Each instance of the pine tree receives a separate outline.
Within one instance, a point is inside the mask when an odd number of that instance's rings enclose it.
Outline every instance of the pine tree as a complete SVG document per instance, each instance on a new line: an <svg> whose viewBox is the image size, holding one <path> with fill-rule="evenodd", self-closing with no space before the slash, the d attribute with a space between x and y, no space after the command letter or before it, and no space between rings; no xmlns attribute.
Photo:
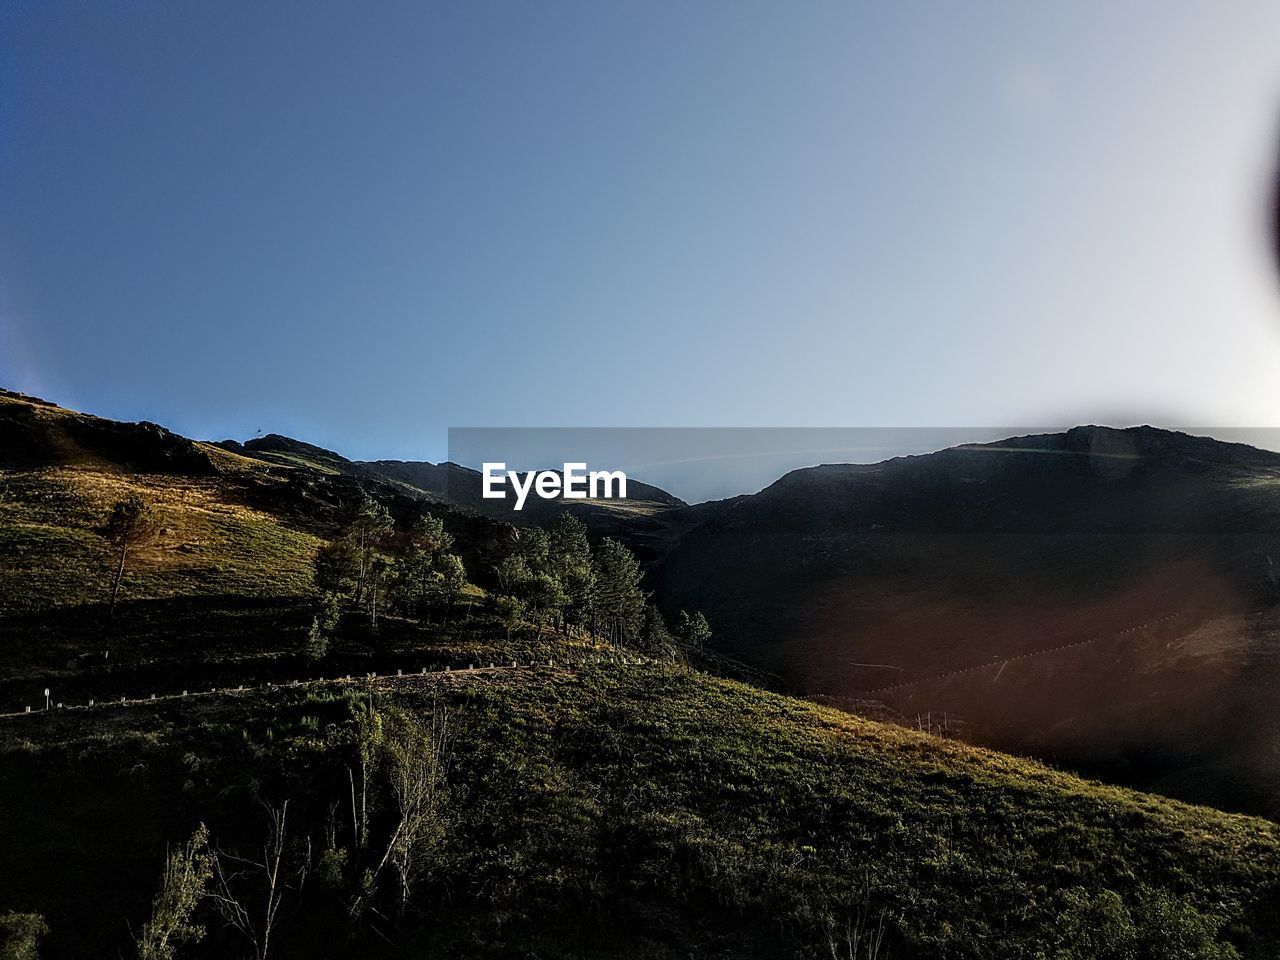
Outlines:
<svg viewBox="0 0 1280 960"><path fill-rule="evenodd" d="M595 573L585 524L567 512L562 512L552 524L549 533L549 554L551 570L567 597L562 622L566 624L571 621L580 624L584 622L591 609L595 587Z"/></svg>
<svg viewBox="0 0 1280 960"><path fill-rule="evenodd" d="M628 549L616 540L605 538L594 555L595 586L593 610L595 625L604 629L606 638L615 643L631 643L636 640L642 624L645 596L640 587L642 572L638 561Z"/></svg>
<svg viewBox="0 0 1280 960"><path fill-rule="evenodd" d="M393 529L392 517L385 506L366 496L355 511L348 529L347 536L355 553L356 565L356 591L355 602L358 607L363 600L376 551Z"/></svg>
<svg viewBox="0 0 1280 960"><path fill-rule="evenodd" d="M437 553L435 560L436 571L439 579L439 586L443 602L450 608L456 603L463 587L466 583L466 572L462 559L453 553Z"/></svg>
<svg viewBox="0 0 1280 960"><path fill-rule="evenodd" d="M314 560L313 580L317 588L324 592L340 595L347 595L356 583L357 567L355 554L349 542L343 538L323 545L317 550Z"/></svg>
<svg viewBox="0 0 1280 960"><path fill-rule="evenodd" d="M313 618L304 647L304 654L308 660L313 662L321 660L326 656L331 636L341 618L341 608L337 594L326 593L323 597L319 608Z"/></svg>
<svg viewBox="0 0 1280 960"><path fill-rule="evenodd" d="M664 659L673 658L677 651L675 640L668 628L659 610L653 604L645 604L643 624L640 633L640 645L642 650L651 656Z"/></svg>
<svg viewBox="0 0 1280 960"><path fill-rule="evenodd" d="M692 615L682 610L677 620L675 635L680 646L690 653L701 653L712 635L711 627L703 614L697 611Z"/></svg>
<svg viewBox="0 0 1280 960"><path fill-rule="evenodd" d="M454 542L454 537L445 530L443 520L430 513L424 512L414 522L410 529L408 539L412 545L433 556L450 550Z"/></svg>
<svg viewBox="0 0 1280 960"><path fill-rule="evenodd" d="M509 641L513 630L523 621L524 611L524 605L522 601L515 597L508 595L499 595L494 599L495 610L506 630L506 636Z"/></svg>
<svg viewBox="0 0 1280 960"><path fill-rule="evenodd" d="M114 548L114 558L109 607L109 617L113 617L120 587L124 578L128 561L136 550L155 539L159 531L159 519L148 502L136 495L131 495L114 504L106 524L106 533Z"/></svg>

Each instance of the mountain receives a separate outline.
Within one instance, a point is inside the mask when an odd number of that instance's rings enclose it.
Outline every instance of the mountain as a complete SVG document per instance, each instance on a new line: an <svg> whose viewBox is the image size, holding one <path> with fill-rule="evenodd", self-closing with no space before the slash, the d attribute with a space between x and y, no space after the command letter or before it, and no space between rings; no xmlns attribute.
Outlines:
<svg viewBox="0 0 1280 960"><path fill-rule="evenodd" d="M976 741L1049 758L1132 783L1223 806L1278 813L1280 728L1272 714L1269 692L1280 678L1280 454L1143 426L1121 430L1092 426L865 465L829 465L794 471L756 495L704 507L653 572L659 595L670 608L699 607L712 619L722 651L780 675L788 688L860 709L892 711L910 723L942 723Z"/></svg>
<svg viewBox="0 0 1280 960"><path fill-rule="evenodd" d="M0 697L19 704L47 685L70 694L93 687L108 670L126 686L122 671L162 687L198 679L251 674L269 676L281 668L281 635L305 629L313 611L312 559L321 543L337 534L353 510L368 495L382 502L403 525L425 509L441 517L465 565L482 580L516 535L511 526L411 494L387 480L296 464L274 463L182 437L153 424L110 421L9 392L0 393ZM104 523L114 501L136 494L154 506L164 523L155 541L136 551L130 589L110 627L105 614L112 562Z"/></svg>
<svg viewBox="0 0 1280 960"><path fill-rule="evenodd" d="M483 498L483 477L479 471L450 462L435 464L423 461L351 461L337 453L281 435L271 434L242 442L227 439L217 444L220 448L270 463L310 468L325 473L375 478L394 484L407 494L446 503L511 523L542 523L567 510L582 519L597 537L626 533L634 536L652 526L646 518L669 508L686 506L685 502L657 487L629 477L626 498L603 500L545 500L531 495L520 512L513 511L510 502Z"/></svg>
<svg viewBox="0 0 1280 960"><path fill-rule="evenodd" d="M353 465L351 461L337 453L305 442L274 433L248 440L242 443L234 440L219 441L218 446L244 456L286 466L299 466L331 474L341 474L351 472Z"/></svg>
<svg viewBox="0 0 1280 960"><path fill-rule="evenodd" d="M186 475L206 475L214 473L217 455L213 448L177 435L153 423L121 423L67 410L47 401L0 388L0 467L10 469L44 466L99 466L128 469L140 472L168 472Z"/></svg>
<svg viewBox="0 0 1280 960"><path fill-rule="evenodd" d="M583 630L561 635L525 624L512 631L485 603L485 572L516 530L423 498L386 479L355 475L323 453L286 444L251 454L188 440L153 426L113 423L13 395L0 396L0 831L0 950L15 952L44 923L44 959L131 956L161 890L166 861L204 824L232 895L262 904L264 850L279 850L283 869L271 955L292 957L805 958L826 956L1090 958L1225 960L1272 957L1279 942L1280 835L1275 824L1080 779L1038 764L744 685L598 642ZM359 496L387 503L402 524L424 507L442 512L472 581L455 607L428 619L386 615L373 630L359 609L343 612L327 652L313 662L301 654L317 604L310 558ZM109 551L102 524L113 502L131 493L146 497L164 520L155 542L137 548L115 619L105 616ZM389 864L414 781L398 775L440 729L441 784L403 890ZM191 920L205 935L178 948L185 958L252 956L253 944L217 907L222 899L197 898ZM671 561L716 531L730 505L670 509ZM777 504L804 505L794 488Z"/></svg>

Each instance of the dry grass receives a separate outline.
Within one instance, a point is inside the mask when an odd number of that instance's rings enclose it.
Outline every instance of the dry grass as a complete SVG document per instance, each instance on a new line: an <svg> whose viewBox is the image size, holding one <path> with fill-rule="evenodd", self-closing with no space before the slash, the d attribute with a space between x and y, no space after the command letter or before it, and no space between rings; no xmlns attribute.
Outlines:
<svg viewBox="0 0 1280 960"><path fill-rule="evenodd" d="M161 536L132 558L123 593L131 599L158 599L181 595L226 594L256 597L310 593L310 560L319 541L315 537L283 526L272 516L233 501L217 480L157 475L133 475L81 469L57 468L7 473L0 479L0 554L6 558L0 569L0 615L100 602L109 581L110 547L101 527L113 503L133 493L151 502L162 520Z"/></svg>

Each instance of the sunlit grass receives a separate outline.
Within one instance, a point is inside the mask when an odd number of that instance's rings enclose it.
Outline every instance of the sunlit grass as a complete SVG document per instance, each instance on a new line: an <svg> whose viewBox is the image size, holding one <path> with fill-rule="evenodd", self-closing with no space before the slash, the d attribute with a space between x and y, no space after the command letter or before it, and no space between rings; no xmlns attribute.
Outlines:
<svg viewBox="0 0 1280 960"><path fill-rule="evenodd" d="M0 595L5 613L97 602L105 595L111 568L111 548L101 528L113 503L132 493L153 504L163 526L157 539L131 556L122 595L138 600L197 594L235 594L253 597L310 593L311 559L319 539L284 525L277 518L230 499L218 480L155 475L131 475L63 468L5 474L1 482L5 497L0 502L0 554L7 560L0 568Z"/></svg>

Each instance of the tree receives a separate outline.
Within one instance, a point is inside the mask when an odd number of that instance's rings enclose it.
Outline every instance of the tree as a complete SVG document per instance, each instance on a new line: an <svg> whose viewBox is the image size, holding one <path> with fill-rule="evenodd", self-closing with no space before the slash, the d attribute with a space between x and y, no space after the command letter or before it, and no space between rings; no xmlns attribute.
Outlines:
<svg viewBox="0 0 1280 960"><path fill-rule="evenodd" d="M370 775L382 750L384 738L384 719L382 713L375 705L371 692L366 703L355 704L352 728L360 774L358 793L353 768L348 767L351 796L353 835L353 846L358 850L364 849L368 842Z"/></svg>
<svg viewBox="0 0 1280 960"><path fill-rule="evenodd" d="M266 839L260 852L244 857L219 852L212 861L218 884L209 894L230 926L239 931L252 944L256 960L267 960L273 934L286 893L290 888L290 868L285 859L288 847L287 814L289 802L285 800L279 808L267 807L269 825ZM300 887L306 876L307 865L304 861L297 869L294 886Z"/></svg>
<svg viewBox="0 0 1280 960"><path fill-rule="evenodd" d="M676 643L659 610L651 604L645 604L643 622L640 634L640 647L649 655L660 658L672 657L676 650Z"/></svg>
<svg viewBox="0 0 1280 960"><path fill-rule="evenodd" d="M365 896L372 895L383 870L390 864L397 877L399 909L405 911L413 885L426 869L431 855L444 837L447 787L449 719L447 710L438 698L434 698L429 725L407 713L393 711L389 714L386 732L382 740L386 773L394 816L382 859L370 873ZM358 913L362 905L357 903L352 912Z"/></svg>
<svg viewBox="0 0 1280 960"><path fill-rule="evenodd" d="M387 559L379 555L374 555L370 561L366 576L368 588L368 604L371 629L377 630L377 615L380 603L383 599L383 586L391 569L391 564Z"/></svg>
<svg viewBox="0 0 1280 960"><path fill-rule="evenodd" d="M377 549L393 529L392 517L384 505L366 496L354 512L347 534L355 554L356 570L356 590L355 602L358 607L362 602L373 560Z"/></svg>
<svg viewBox="0 0 1280 960"><path fill-rule="evenodd" d="M204 896L213 872L213 857L208 848L208 829L201 823L190 840L167 856L160 887L153 901L151 917L143 927L137 942L139 960L173 960L178 946L185 942L198 942L205 934L204 927L192 922L192 916Z"/></svg>
<svg viewBox="0 0 1280 960"><path fill-rule="evenodd" d="M1163 890L1149 890L1140 903L1140 938L1142 942L1138 955L1163 960L1239 960L1239 952L1221 937L1223 920L1210 912L1202 913L1191 904Z"/></svg>
<svg viewBox="0 0 1280 960"><path fill-rule="evenodd" d="M595 584L593 610L593 634L597 625L603 626L608 640L618 643L629 643L635 640L642 624L645 596L640 587L642 572L638 561L626 547L611 538L605 538L594 555Z"/></svg>
<svg viewBox="0 0 1280 960"><path fill-rule="evenodd" d="M430 513L423 512L415 521L410 530L408 538L409 542L429 555L447 552L453 546L454 537L445 531L443 520Z"/></svg>
<svg viewBox="0 0 1280 960"><path fill-rule="evenodd" d="M391 586L398 602L405 612L414 616L423 616L429 596L436 586L437 574L435 560L432 554L414 544L410 544L397 561L395 579Z"/></svg>
<svg viewBox="0 0 1280 960"><path fill-rule="evenodd" d="M705 646L712 636L712 632L708 622L703 614L697 611L691 616L686 611L681 611L677 620L676 638L682 648L691 653L701 653Z"/></svg>
<svg viewBox="0 0 1280 960"><path fill-rule="evenodd" d="M330 639L341 618L341 608L337 595L332 593L326 593L321 600L320 606L313 618L304 648L304 654L308 660L313 662L321 660L326 656Z"/></svg>
<svg viewBox="0 0 1280 960"><path fill-rule="evenodd" d="M531 526L522 528L517 531L517 539L513 553L524 560L532 574L550 572L550 538L548 532L541 527Z"/></svg>
<svg viewBox="0 0 1280 960"><path fill-rule="evenodd" d="M533 574L526 560L518 554L513 554L504 558L499 564L497 570L497 576L500 588L509 594L514 595L522 590L525 584L532 580Z"/></svg>
<svg viewBox="0 0 1280 960"><path fill-rule="evenodd" d="M540 633L546 620L557 618L568 601L568 596L556 578L548 573L540 573L533 576L523 587L525 606L538 624Z"/></svg>
<svg viewBox="0 0 1280 960"><path fill-rule="evenodd" d="M452 606L457 600L466 582L466 572L461 558L451 553L439 553L436 557L436 566L442 598L447 605Z"/></svg>
<svg viewBox="0 0 1280 960"><path fill-rule="evenodd" d="M448 768L448 713L437 699L433 705L431 725L427 726L406 714L401 732L389 740L391 793L395 800L398 820L388 846L389 859L399 879L400 909L405 909L413 884L425 868L430 851L443 839L446 826L445 816Z"/></svg>
<svg viewBox="0 0 1280 960"><path fill-rule="evenodd" d="M317 588L324 592L345 595L355 586L358 570L355 553L350 543L343 538L321 546L317 551L314 560L313 580Z"/></svg>
<svg viewBox="0 0 1280 960"><path fill-rule="evenodd" d="M595 576L586 525L568 512L562 512L553 522L549 531L549 549L551 570L567 596L563 621L566 626L571 618L581 624L591 608L595 586Z"/></svg>
<svg viewBox="0 0 1280 960"><path fill-rule="evenodd" d="M118 595L126 570L127 562L132 552L154 540L158 534L159 522L156 513L148 503L136 494L131 495L113 505L106 524L107 535L114 548L114 572L112 576L109 611L109 617L113 617Z"/></svg>
<svg viewBox="0 0 1280 960"><path fill-rule="evenodd" d="M452 603L465 580L465 574L460 559L448 552L455 540L444 528L443 521L429 513L423 513L417 519L401 543L397 554L396 577L391 587L399 604L411 615L422 616L434 594L447 603Z"/></svg>
<svg viewBox="0 0 1280 960"><path fill-rule="evenodd" d="M455 603L466 581L465 569L460 558L453 554L444 552L429 554L417 546L410 546L395 564L394 577L389 585L389 591L393 593L398 604L408 613L421 617L434 600L447 608Z"/></svg>
<svg viewBox="0 0 1280 960"><path fill-rule="evenodd" d="M524 614L524 603L518 598L508 595L500 595L495 598L495 609L506 630L506 638L510 640L513 629L522 622Z"/></svg>
<svg viewBox="0 0 1280 960"><path fill-rule="evenodd" d="M496 571L500 587L504 592L519 596L523 587L539 575L552 573L550 557L550 543L548 533L540 527L526 527L516 531L516 540L509 554L499 563Z"/></svg>
<svg viewBox="0 0 1280 960"><path fill-rule="evenodd" d="M1057 960L1087 956L1091 960L1136 960L1138 947L1138 933L1129 910L1120 896L1112 890L1105 888L1071 888L1059 894L1055 906L1058 918L1053 933L1053 950L1049 955Z"/></svg>

